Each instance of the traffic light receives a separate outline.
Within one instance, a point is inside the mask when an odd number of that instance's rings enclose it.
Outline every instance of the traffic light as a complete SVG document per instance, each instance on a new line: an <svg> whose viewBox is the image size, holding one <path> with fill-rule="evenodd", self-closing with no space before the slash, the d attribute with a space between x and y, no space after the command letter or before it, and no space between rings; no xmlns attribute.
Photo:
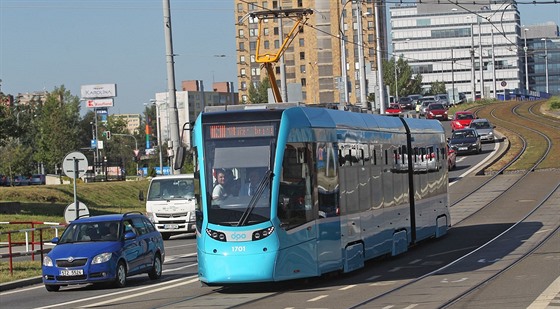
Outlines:
<svg viewBox="0 0 560 309"><path fill-rule="evenodd" d="M111 136L111 132L109 131L107 131L105 132L107 140L110 140Z"/></svg>

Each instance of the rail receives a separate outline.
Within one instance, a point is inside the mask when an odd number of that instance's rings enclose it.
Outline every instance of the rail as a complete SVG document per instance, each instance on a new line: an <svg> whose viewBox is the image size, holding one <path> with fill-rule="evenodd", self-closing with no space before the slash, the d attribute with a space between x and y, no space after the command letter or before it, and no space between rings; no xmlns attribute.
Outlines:
<svg viewBox="0 0 560 309"><path fill-rule="evenodd" d="M66 228L65 224L53 222L21 221L21 222L13 221L15 222L0 222L0 224L19 225L29 225L32 227L16 230L0 231L0 240L5 234L7 237L7 242L0 242L1 249L0 258L9 258L9 265L10 275L13 275L13 261L14 257L27 256L31 256L33 262L35 259L35 254L41 254L41 262L45 253L51 250L44 250L43 231L54 229L54 233L55 237L58 237L60 228ZM25 241L12 241L12 234L18 234L23 232L25 235ZM14 252L14 248L25 245L25 250L17 252ZM36 232L38 232L39 241L36 241ZM34 227L37 225L48 225L50 226ZM35 250L37 245L39 246L39 250Z"/></svg>

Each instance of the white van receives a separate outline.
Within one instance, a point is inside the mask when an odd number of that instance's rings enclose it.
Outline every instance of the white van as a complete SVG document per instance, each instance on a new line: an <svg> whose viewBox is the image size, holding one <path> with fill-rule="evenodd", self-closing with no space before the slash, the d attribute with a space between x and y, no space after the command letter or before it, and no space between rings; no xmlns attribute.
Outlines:
<svg viewBox="0 0 560 309"><path fill-rule="evenodd" d="M194 174L183 174L181 175L174 175L154 177L150 182L146 200L146 215L154 224L165 240L176 234L195 232L195 214L196 202L194 192Z"/></svg>

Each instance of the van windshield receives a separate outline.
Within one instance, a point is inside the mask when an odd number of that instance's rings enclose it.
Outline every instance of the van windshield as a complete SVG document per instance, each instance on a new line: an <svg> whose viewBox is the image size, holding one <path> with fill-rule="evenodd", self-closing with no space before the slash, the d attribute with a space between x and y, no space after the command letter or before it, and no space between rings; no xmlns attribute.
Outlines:
<svg viewBox="0 0 560 309"><path fill-rule="evenodd" d="M148 201L155 201L185 199L189 199L194 198L194 179L190 178L178 179L180 178L168 179L160 179L154 178L151 183L147 198Z"/></svg>

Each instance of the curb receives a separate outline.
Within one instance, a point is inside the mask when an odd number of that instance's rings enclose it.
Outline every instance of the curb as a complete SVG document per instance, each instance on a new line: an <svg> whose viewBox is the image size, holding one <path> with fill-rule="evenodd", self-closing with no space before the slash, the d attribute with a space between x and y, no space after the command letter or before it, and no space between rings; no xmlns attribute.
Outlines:
<svg viewBox="0 0 560 309"><path fill-rule="evenodd" d="M5 283L1 283L0 286L0 292L3 292L9 290L23 287L35 284L42 283L42 277L38 276L40 277L35 277L23 279Z"/></svg>

